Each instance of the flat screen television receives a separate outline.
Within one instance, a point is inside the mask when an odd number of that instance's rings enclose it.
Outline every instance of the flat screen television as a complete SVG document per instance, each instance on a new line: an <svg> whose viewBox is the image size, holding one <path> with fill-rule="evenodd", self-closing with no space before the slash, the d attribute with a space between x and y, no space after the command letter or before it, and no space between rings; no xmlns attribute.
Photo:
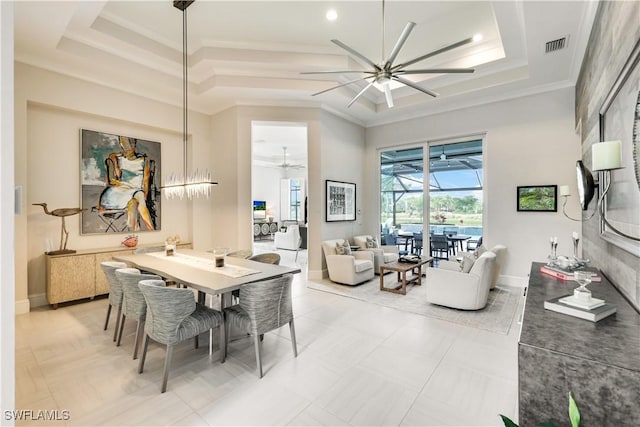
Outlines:
<svg viewBox="0 0 640 427"><path fill-rule="evenodd" d="M253 201L253 219L256 220L266 220L266 201Z"/></svg>

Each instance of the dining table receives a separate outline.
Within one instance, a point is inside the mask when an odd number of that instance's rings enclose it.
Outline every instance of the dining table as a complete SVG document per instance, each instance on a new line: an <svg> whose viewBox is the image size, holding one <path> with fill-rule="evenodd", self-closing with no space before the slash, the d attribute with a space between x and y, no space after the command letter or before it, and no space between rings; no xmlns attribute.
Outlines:
<svg viewBox="0 0 640 427"><path fill-rule="evenodd" d="M168 257L164 251L112 256L114 260L124 262L131 266L160 276L167 280L197 290L199 302L205 304L207 295L220 296L220 310L231 304L231 292L238 289L245 284L272 279L288 274L294 274L302 272L299 267L293 267L262 263L246 259L233 257L225 257L224 267L216 267L214 253L189 249L181 249Z"/></svg>
<svg viewBox="0 0 640 427"><path fill-rule="evenodd" d="M453 245L454 249L459 248L460 251L464 250L463 249L463 242L470 240L472 236L471 235L457 234L446 234L448 241L454 242L453 243ZM457 253L457 249L454 254Z"/></svg>

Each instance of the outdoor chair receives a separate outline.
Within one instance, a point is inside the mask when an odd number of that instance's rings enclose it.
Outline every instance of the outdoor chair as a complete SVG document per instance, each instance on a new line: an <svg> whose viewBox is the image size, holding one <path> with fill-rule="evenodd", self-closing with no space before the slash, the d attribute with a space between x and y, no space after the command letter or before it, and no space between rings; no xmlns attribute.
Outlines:
<svg viewBox="0 0 640 427"><path fill-rule="evenodd" d="M449 245L449 241L445 235L434 234L430 236L430 255L435 258L440 259L448 259L449 254L451 249Z"/></svg>

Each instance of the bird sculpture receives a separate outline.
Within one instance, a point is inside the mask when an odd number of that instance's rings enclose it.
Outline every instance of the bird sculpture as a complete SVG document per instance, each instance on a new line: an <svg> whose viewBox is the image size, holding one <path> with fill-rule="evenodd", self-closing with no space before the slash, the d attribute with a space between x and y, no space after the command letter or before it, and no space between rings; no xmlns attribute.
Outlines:
<svg viewBox="0 0 640 427"><path fill-rule="evenodd" d="M87 209L79 208L61 208L50 211L48 209L47 203L34 203L34 205L42 206L45 214L62 218L62 226L61 231L60 246L59 250L47 252L47 254L52 255L66 254L75 253L75 250L66 250L69 232L66 230L65 221L65 217L75 215Z"/></svg>

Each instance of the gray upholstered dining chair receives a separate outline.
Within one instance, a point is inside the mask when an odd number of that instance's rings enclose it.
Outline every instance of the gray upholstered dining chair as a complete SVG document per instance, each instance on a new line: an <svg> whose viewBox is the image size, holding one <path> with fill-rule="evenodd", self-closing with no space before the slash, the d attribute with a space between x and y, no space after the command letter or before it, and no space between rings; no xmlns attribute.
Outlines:
<svg viewBox="0 0 640 427"><path fill-rule="evenodd" d="M250 258L253 254L253 251L250 249L242 249L234 251L233 251L226 254L227 257L241 258L244 259Z"/></svg>
<svg viewBox="0 0 640 427"><path fill-rule="evenodd" d="M165 248L163 244L162 246L158 246L142 247L136 248L134 251L135 254L149 253L158 252L165 252Z"/></svg>
<svg viewBox="0 0 640 427"><path fill-rule="evenodd" d="M120 321L120 328L116 345L120 346L125 322L126 318L137 320L137 326L133 354L133 359L136 360L146 317L146 302L137 284L142 280L163 280L160 276L149 274L145 274L136 268L124 268L115 270L115 274L121 284L123 291L122 313Z"/></svg>
<svg viewBox="0 0 640 427"><path fill-rule="evenodd" d="M115 270L122 268L126 268L127 264L123 262L109 261L101 262L101 267L107 279L109 286L109 301L104 328L104 330L107 330L112 307L117 307L117 312L116 323L114 332L113 341L116 341L117 334L119 327L119 323L121 315L123 296L122 286L115 275Z"/></svg>
<svg viewBox="0 0 640 427"><path fill-rule="evenodd" d="M280 255L277 253L273 253L267 252L269 253L262 253L254 255L248 258L250 260L269 264L273 264L278 265L281 259Z"/></svg>
<svg viewBox="0 0 640 427"><path fill-rule="evenodd" d="M207 307L195 301L193 292L189 289L173 288L164 287L164 282L157 280L143 280L138 284L147 304L147 316L144 329L145 335L143 348L139 363L139 373L143 372L148 345L150 339L166 346L166 354L163 372L163 379L161 389L162 394L166 391L169 371L174 345L212 329L219 328L221 361L224 362L225 354L225 340L224 319L221 312Z"/></svg>
<svg viewBox="0 0 640 427"><path fill-rule="evenodd" d="M229 337L232 325L240 330L253 336L256 356L257 372L261 379L263 374L261 355L262 349L262 339L265 333L279 328L288 323L289 325L294 356L297 357L297 350L292 302L291 286L293 277L290 273L279 278L246 284L240 288L240 303L224 309L226 337ZM228 339L225 339L225 356L226 356Z"/></svg>

